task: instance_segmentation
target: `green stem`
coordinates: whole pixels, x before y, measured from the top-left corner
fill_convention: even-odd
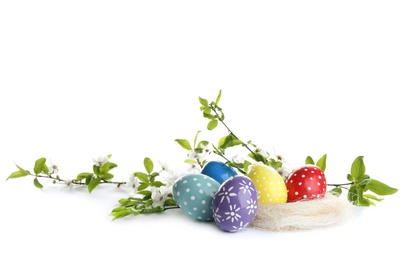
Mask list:
[[[63,179],[62,179],[49,175],[37,175],[30,173],[30,175],[36,177],[41,178],[45,178],[55,180],[53,181],[61,183],[65,183],[68,181]],[[124,185],[128,183],[126,182],[121,182],[111,181],[101,180],[101,184],[113,184],[118,186],[116,187],[121,187],[119,186]],[[86,183],[80,182],[73,180],[71,180],[70,183],[77,185],[86,185]]]
[[[233,132],[226,124],[221,118],[216,110],[216,108],[211,104],[210,106],[211,110],[215,113],[216,117],[224,126],[228,131],[230,135],[231,135],[235,138],[241,141],[242,141],[242,146],[249,150],[250,153],[255,157],[257,161],[261,161],[251,148],[244,142],[233,133]]]
[[[336,184],[327,184],[327,186],[341,187],[344,186],[352,185],[355,183],[353,182],[349,182],[351,183]]]
[[[164,207],[163,211],[171,209],[176,209],[181,207],[177,206],[166,206],[168,207]]]

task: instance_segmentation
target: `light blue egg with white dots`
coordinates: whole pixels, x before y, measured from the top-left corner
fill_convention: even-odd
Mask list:
[[[181,209],[184,212],[194,219],[201,221],[213,221],[212,203],[215,193],[219,190],[220,184],[212,178],[208,176],[201,174],[196,173],[192,173],[183,176],[178,179],[174,184],[172,189],[174,198],[177,204]]]

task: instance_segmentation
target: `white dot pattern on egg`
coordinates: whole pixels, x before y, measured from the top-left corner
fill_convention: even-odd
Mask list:
[[[197,220],[204,221],[213,221],[212,207],[212,203],[214,195],[220,187],[220,184],[212,178],[208,176],[202,174],[192,173],[183,176],[176,181],[173,186],[173,195],[175,200],[177,204],[181,209],[184,212],[191,217]]]
[[[286,203],[287,199],[287,190],[286,185],[283,179],[279,173],[273,168],[260,163],[254,163],[251,167],[247,175],[254,183],[258,192],[258,199],[260,204],[271,204]]]

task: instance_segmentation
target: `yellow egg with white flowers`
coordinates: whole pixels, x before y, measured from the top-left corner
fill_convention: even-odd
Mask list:
[[[254,163],[248,171],[247,175],[253,182],[256,188],[258,195],[258,204],[272,204],[287,203],[287,189],[284,181],[281,175],[273,168],[262,163]]]

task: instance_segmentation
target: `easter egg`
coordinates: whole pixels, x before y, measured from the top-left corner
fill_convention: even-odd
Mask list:
[[[205,175],[195,173],[191,173],[183,176],[176,180],[172,188],[174,199],[177,204],[181,209],[184,212],[194,219],[202,221],[213,221],[212,208],[212,203],[214,195],[219,190],[220,184],[216,181],[210,177]]]
[[[216,225],[222,230],[230,232],[236,232],[241,230],[248,226],[254,219],[257,213],[257,192],[251,179],[245,176],[232,176],[221,185],[219,189],[215,194],[213,201],[213,215]]]
[[[206,175],[214,179],[221,184],[226,180],[232,176],[233,176],[237,175],[236,171],[231,167],[222,162],[218,161],[211,161],[206,164],[205,165],[202,170],[201,173]]]
[[[312,165],[308,165],[299,168],[292,172],[290,176],[286,180],[286,185],[288,192],[288,197],[287,202],[293,202],[301,200],[309,200],[319,198],[323,196],[326,192],[327,185],[326,184],[326,179],[324,173],[318,166]]]
[[[273,168],[268,166],[261,163],[254,163],[251,167],[247,175],[253,182],[256,188],[258,195],[259,204],[273,204],[286,203],[287,199],[287,189],[284,181],[281,175]]]

